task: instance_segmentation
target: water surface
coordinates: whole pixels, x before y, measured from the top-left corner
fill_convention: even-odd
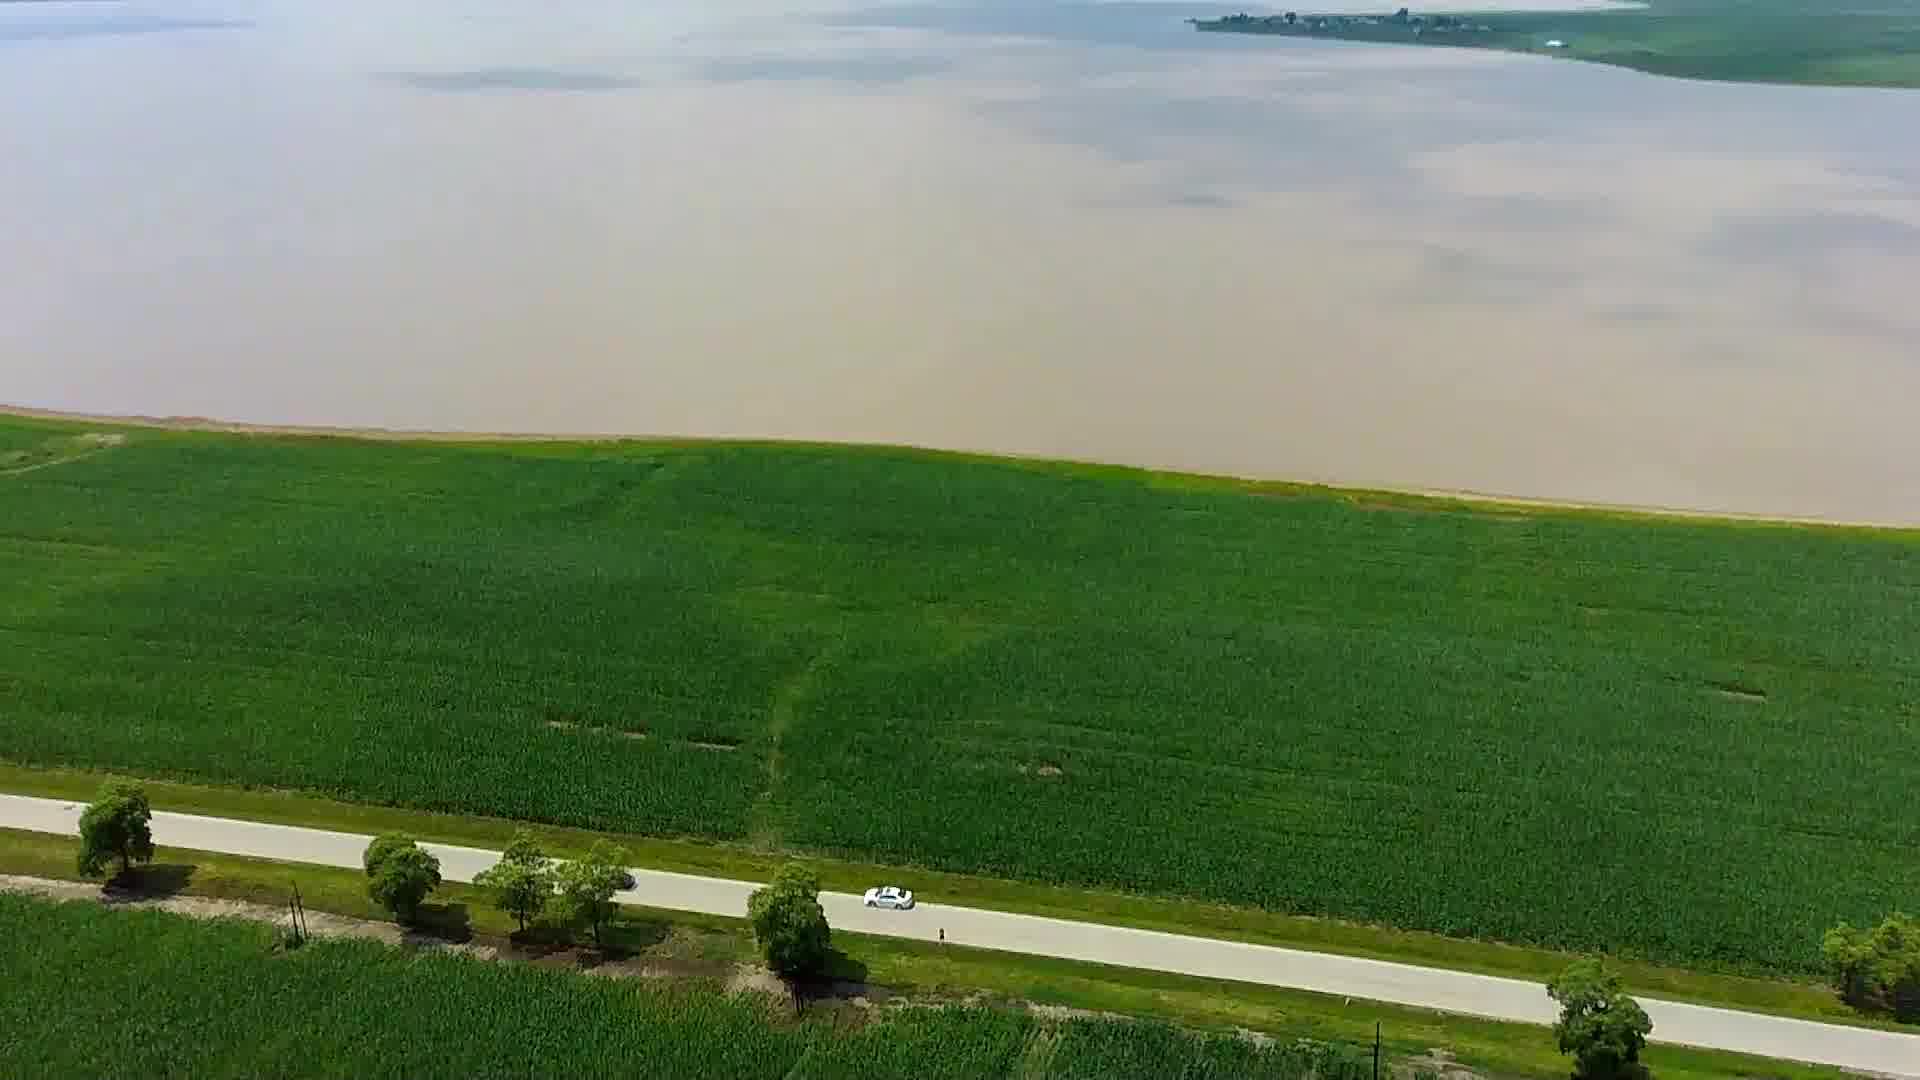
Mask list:
[[[1692,83],[1530,57],[1196,34],[1180,21],[1218,5],[1018,2],[443,2],[151,2],[0,5],[0,401],[53,408],[340,425],[884,440],[1340,482],[1920,523],[1920,138],[1920,93]]]

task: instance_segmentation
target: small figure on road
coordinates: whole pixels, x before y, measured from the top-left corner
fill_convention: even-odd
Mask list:
[[[945,938],[944,931],[943,927],[939,929],[939,939],[940,943],[944,944]]]

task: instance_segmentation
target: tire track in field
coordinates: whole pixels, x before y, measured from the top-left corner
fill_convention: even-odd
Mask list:
[[[68,464],[96,456],[106,452],[110,447],[103,446],[65,457],[0,471],[0,477],[13,477],[56,466]]]
[[[747,839],[751,846],[766,850],[776,850],[781,846],[782,838],[778,815],[778,798],[784,778],[783,757],[783,740],[798,709],[815,691],[825,668],[838,658],[845,648],[845,635],[838,635],[825,643],[807,664],[777,687],[772,698],[765,731],[768,739],[765,786],[755,800],[750,810]]]
[[[28,465],[0,469],[0,477],[13,477],[52,467],[71,463],[93,457],[125,444],[125,435],[118,433],[102,433],[94,432],[71,437],[67,442],[78,449],[71,453]],[[43,447],[56,445],[59,440],[49,440]]]

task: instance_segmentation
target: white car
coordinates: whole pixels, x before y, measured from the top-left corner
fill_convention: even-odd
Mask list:
[[[911,891],[890,885],[868,889],[864,895],[864,903],[866,907],[905,910],[914,907],[915,899]]]

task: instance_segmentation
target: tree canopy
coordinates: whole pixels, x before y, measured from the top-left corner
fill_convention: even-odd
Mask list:
[[[1625,992],[1617,975],[1606,970],[1599,960],[1576,961],[1547,984],[1547,993],[1561,1005],[1561,1016],[1554,1028],[1560,1051],[1575,1057],[1575,1080],[1628,1080],[1648,1075],[1638,1059],[1653,1025],[1640,1005]]]
[[[1855,928],[1844,922],[1827,933],[1823,942],[1823,954],[1835,989],[1846,1002],[1864,1010],[1886,1012],[1903,1021],[1920,1021],[1920,921],[1898,911],[1888,916],[1875,929]]]
[[[792,978],[815,974],[823,970],[829,954],[831,931],[818,899],[819,885],[816,875],[802,865],[790,862],[777,873],[772,883],[754,892],[749,899],[748,914],[756,940],[769,967],[783,977]]]
[[[590,928],[597,945],[604,945],[603,929],[618,911],[618,905],[612,899],[615,892],[633,887],[634,880],[626,865],[627,855],[623,849],[603,840],[596,840],[584,858],[560,863],[553,871],[556,887],[555,904],[562,920],[576,926],[584,924]]]
[[[128,874],[135,863],[150,862],[155,852],[150,827],[152,812],[143,787],[127,781],[113,781],[104,785],[99,795],[82,813],[79,824],[80,842],[76,863],[78,872],[87,877],[97,877],[114,861],[118,862],[117,876]]]
[[[406,923],[414,922],[424,898],[441,884],[439,860],[408,837],[389,834],[378,837],[369,844],[363,856],[363,862],[368,878],[368,895],[371,900],[393,912],[397,920]]]
[[[399,834],[382,834],[371,841],[363,852],[363,867],[369,877],[373,876],[379,864],[395,851],[415,846],[415,841],[410,837]]]
[[[554,893],[555,877],[551,863],[529,832],[521,829],[495,866],[477,875],[475,883],[492,891],[495,906],[515,917],[522,932],[545,910]]]

